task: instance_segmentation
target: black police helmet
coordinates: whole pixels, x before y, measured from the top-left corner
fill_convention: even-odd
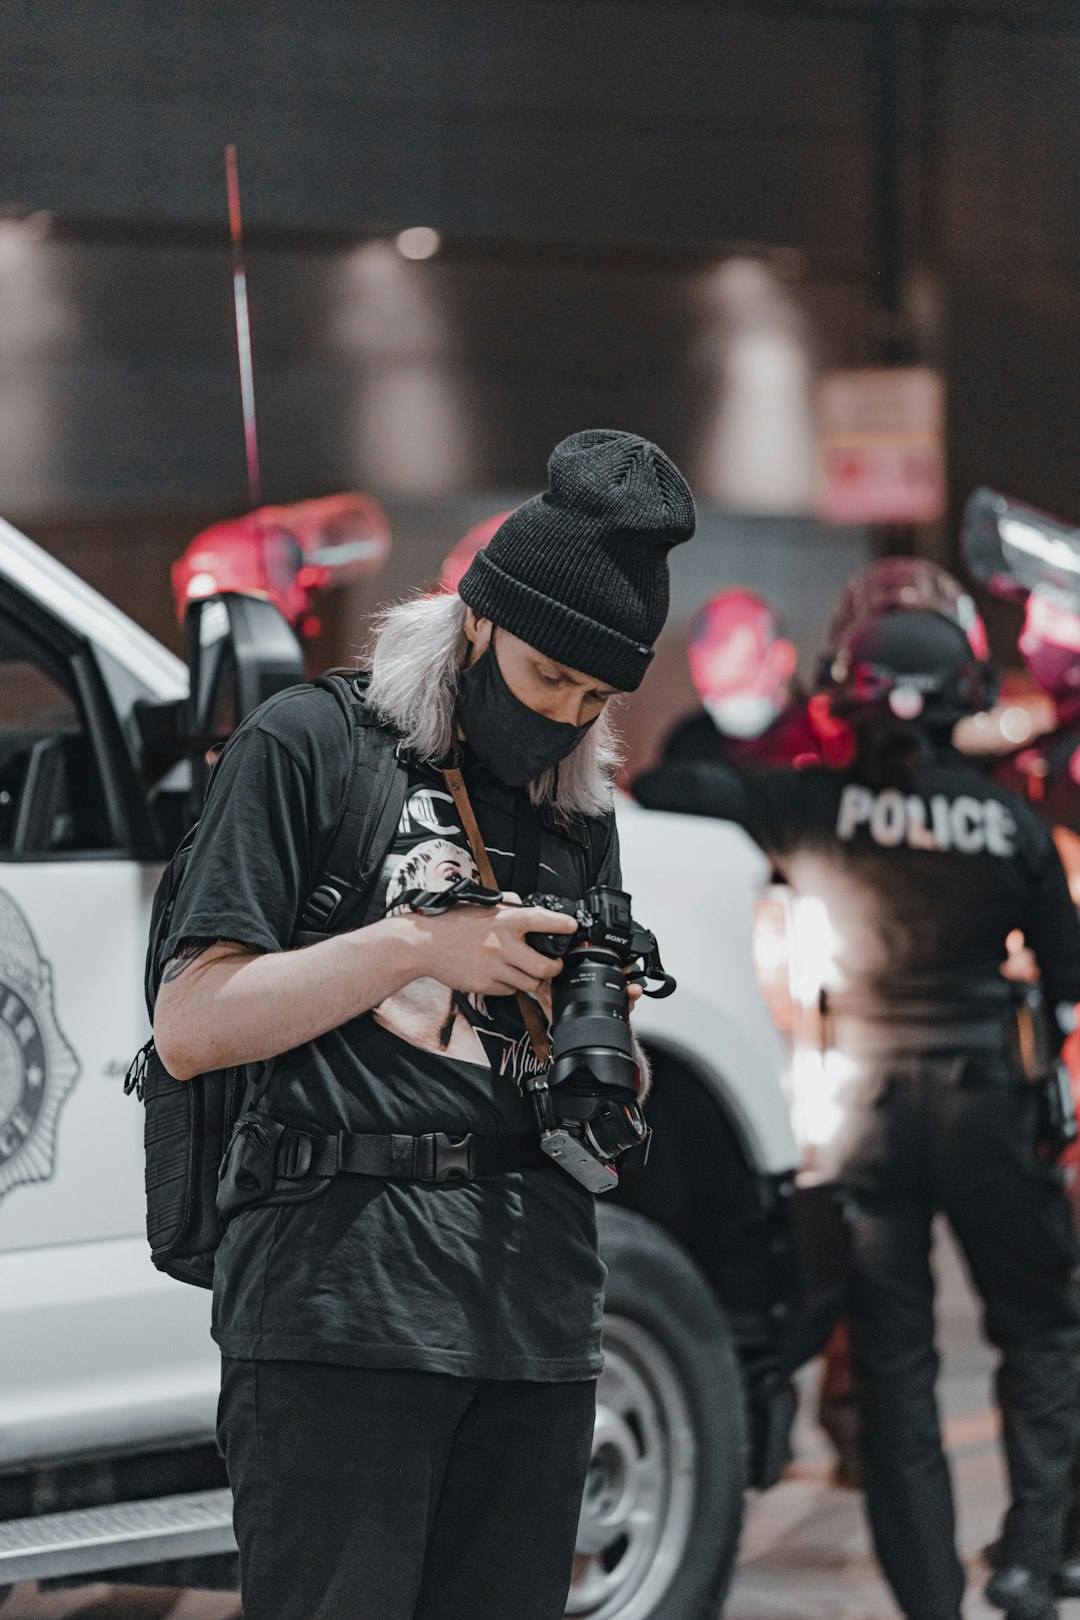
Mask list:
[[[899,722],[949,728],[964,716],[982,711],[994,701],[997,685],[996,674],[987,662],[976,657],[966,632],[953,619],[940,612],[892,610],[877,615],[857,624],[823,673],[822,687],[830,694],[832,711],[856,726],[861,718],[887,714]]]

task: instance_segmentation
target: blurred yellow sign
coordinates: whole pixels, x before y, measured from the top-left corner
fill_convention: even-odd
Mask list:
[[[945,391],[942,376],[927,367],[859,368],[828,373],[819,379],[816,392],[818,459],[815,506],[822,519],[835,523],[916,523],[936,520],[943,515],[946,503],[945,436]]]

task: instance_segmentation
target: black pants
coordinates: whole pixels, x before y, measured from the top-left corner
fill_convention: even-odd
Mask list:
[[[591,1447],[596,1385],[481,1381],[425,1372],[374,1370],[314,1363],[224,1360],[217,1432],[232,1486],[246,1620],[561,1620],[569,1584],[579,1511]]]
[[[932,1217],[940,1209],[949,1219],[985,1308],[985,1331],[1000,1353],[997,1388],[1012,1501],[1004,1526],[1003,1558],[1051,1575],[1061,1561],[1069,1470],[1080,1433],[1080,1306],[1075,1275],[1080,1255],[1058,1175],[1035,1152],[1035,1097],[998,1064],[964,1058],[921,1058],[880,1064],[870,1076],[844,1177],[852,1193],[853,1315],[856,1362],[862,1386],[865,1489],[875,1548],[901,1608],[914,1620],[958,1615],[965,1578],[955,1548],[953,1501],[934,1394],[937,1371],[930,1252]]]

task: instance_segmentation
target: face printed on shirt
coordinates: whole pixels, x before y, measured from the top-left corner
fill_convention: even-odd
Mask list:
[[[432,978],[416,979],[375,1008],[372,1015],[383,1028],[412,1047],[461,1062],[489,1067],[502,1079],[520,1085],[525,1076],[537,1073],[538,1061],[510,998],[490,998],[454,991]],[[427,781],[412,784],[406,798],[394,850],[386,861],[385,915],[401,914],[405,896],[416,891],[442,892],[463,877],[479,882],[479,873],[458,821],[451,795]],[[550,995],[541,998],[541,1010],[550,1019]],[[499,861],[507,852],[489,848],[489,855]]]
[[[386,896],[386,915],[392,915],[401,910],[400,897],[414,890],[437,892],[445,891],[462,878],[479,881],[479,874],[471,852],[443,838],[435,838],[417,845],[408,857],[397,866],[389,880]]]

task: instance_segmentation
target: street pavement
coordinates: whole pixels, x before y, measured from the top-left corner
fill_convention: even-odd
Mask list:
[[[795,1461],[781,1485],[750,1502],[738,1572],[724,1612],[725,1620],[895,1620],[898,1613],[872,1559],[858,1494],[832,1488],[829,1446],[813,1420],[816,1368],[803,1376]],[[987,1620],[998,1613],[981,1602],[981,1588],[986,1574],[979,1551],[995,1536],[1004,1504],[1004,1483],[990,1392],[993,1356],[980,1341],[976,1308],[954,1249],[946,1240],[938,1244],[939,1336],[944,1358],[941,1397],[958,1507],[960,1547],[969,1573],[965,1620]],[[239,1620],[239,1600],[228,1594],[158,1592],[97,1586],[42,1594],[32,1586],[18,1587],[0,1608],[0,1620]],[[1080,1620],[1079,1601],[1062,1605],[1062,1620]]]

